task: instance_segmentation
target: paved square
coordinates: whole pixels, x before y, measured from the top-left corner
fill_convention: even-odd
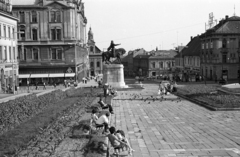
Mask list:
[[[115,126],[118,129],[124,130],[135,152],[133,154],[134,157],[168,157],[172,156],[193,157],[201,156],[202,157],[240,157],[240,111],[210,111],[193,103],[183,99],[179,100],[175,95],[169,95],[165,96],[166,100],[161,100],[157,99],[157,85],[146,85],[144,90],[140,91],[119,91],[117,96],[112,102],[115,114],[111,118],[111,125]]]

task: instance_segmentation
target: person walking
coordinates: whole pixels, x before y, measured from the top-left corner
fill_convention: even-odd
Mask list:
[[[46,85],[44,81],[43,84],[43,90],[46,90]]]
[[[38,84],[39,83],[35,82],[35,90],[38,90]]]

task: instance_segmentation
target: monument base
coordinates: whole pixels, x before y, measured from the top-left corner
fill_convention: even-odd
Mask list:
[[[103,84],[107,83],[113,87],[114,88],[128,88],[128,87],[125,83],[124,78],[124,74],[123,70],[124,66],[121,64],[108,64],[110,65],[105,64],[104,66],[103,64]]]

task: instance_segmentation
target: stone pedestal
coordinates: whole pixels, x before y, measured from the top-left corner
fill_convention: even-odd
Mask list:
[[[116,88],[126,88],[129,87],[125,84],[124,79],[124,73],[123,68],[125,67],[121,64],[114,64],[106,65],[107,64],[103,65],[103,84],[107,83],[113,87]]]

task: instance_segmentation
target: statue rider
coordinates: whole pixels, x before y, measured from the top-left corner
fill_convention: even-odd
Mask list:
[[[107,50],[110,51],[111,51],[113,57],[115,57],[116,53],[115,55],[115,46],[121,45],[119,44],[114,44],[113,39],[110,44],[110,45]]]

